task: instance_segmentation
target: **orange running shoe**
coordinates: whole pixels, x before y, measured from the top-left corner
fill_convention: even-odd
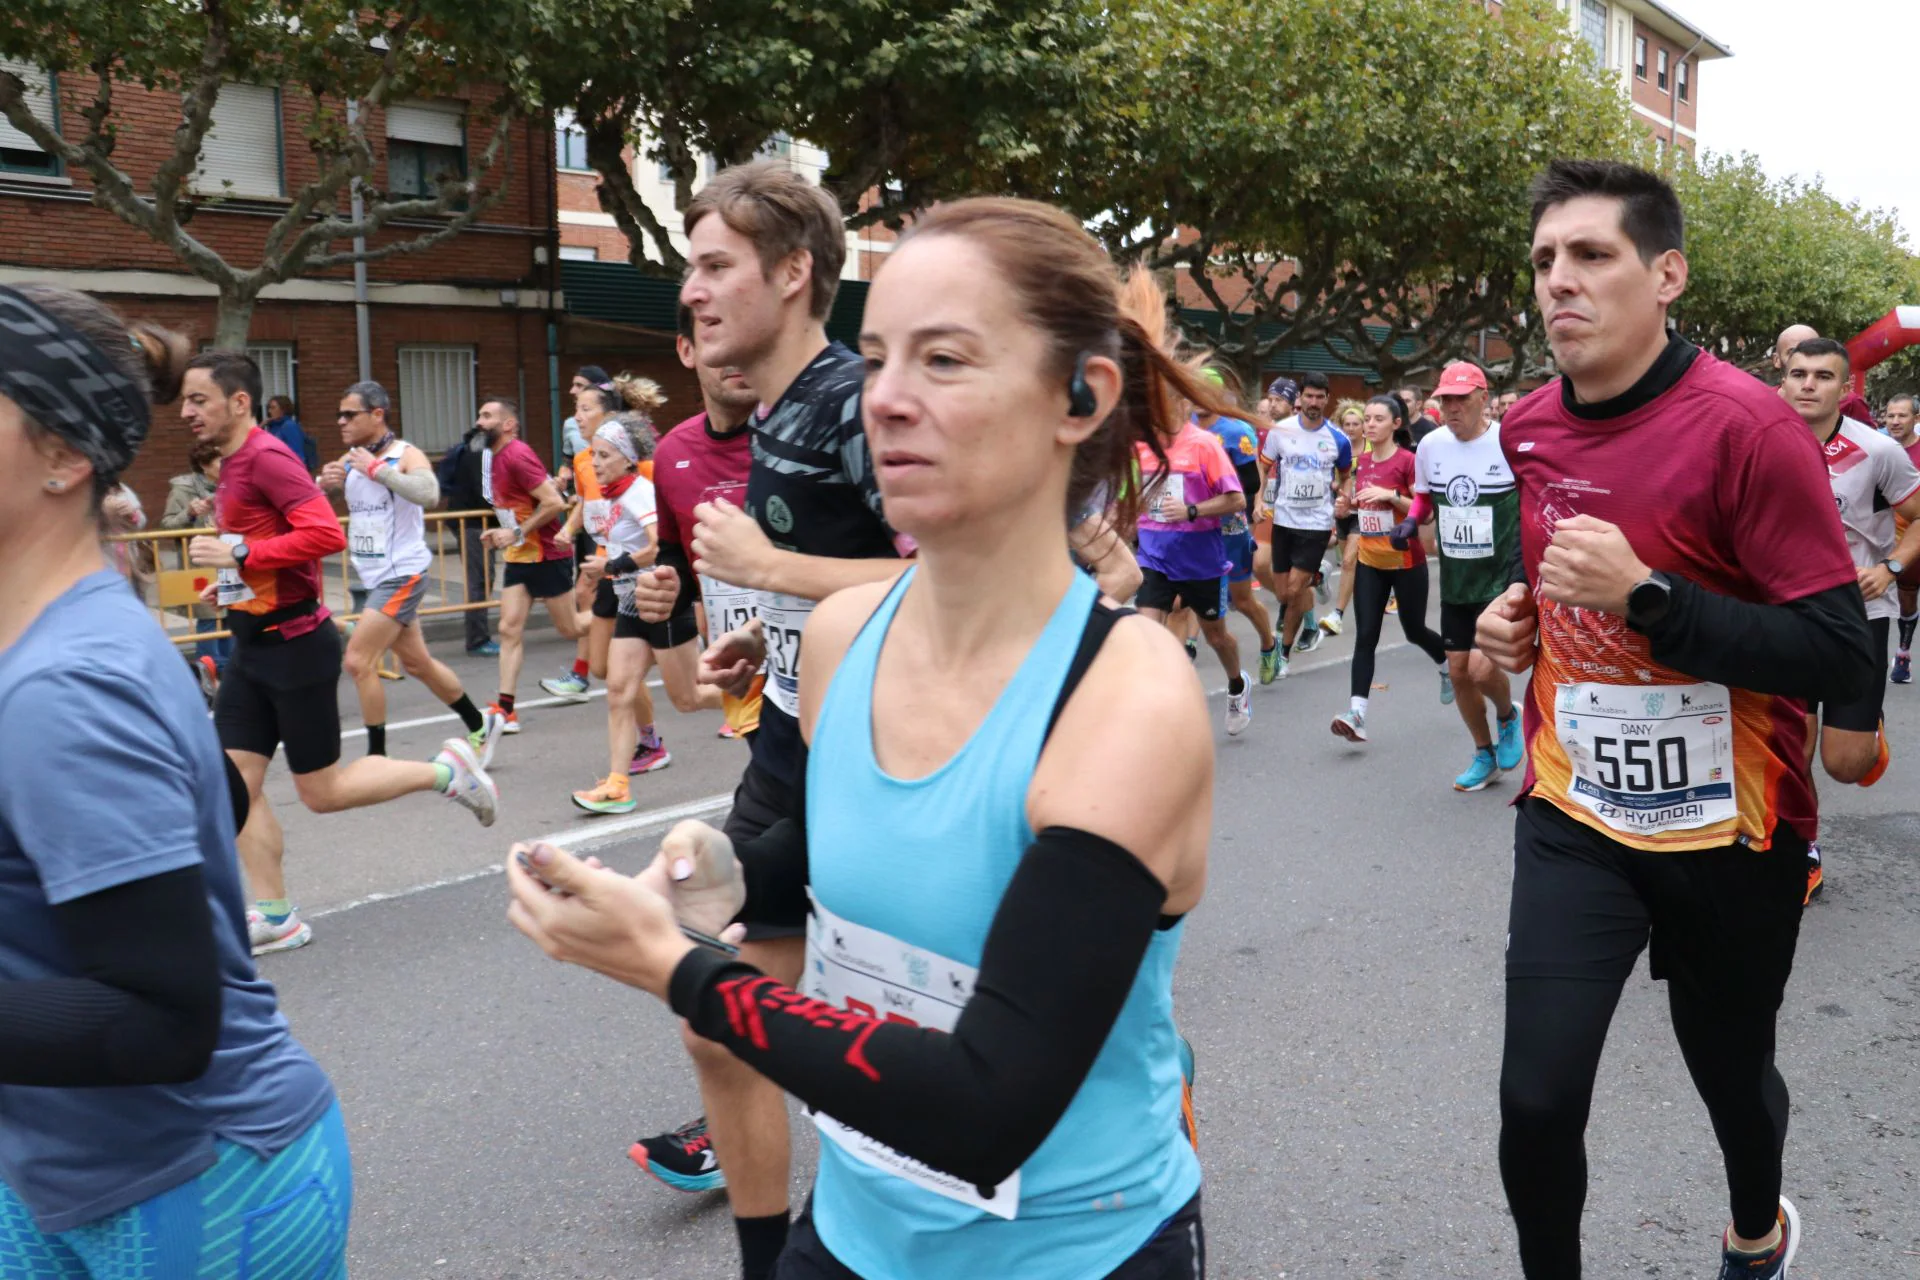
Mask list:
[[[1890,764],[1890,747],[1885,728],[1883,718],[1877,732],[1877,760],[1859,780],[1857,785],[1869,787],[1877,783],[1885,773]]]
[[[488,705],[487,714],[500,717],[502,725],[501,733],[512,735],[521,732],[521,727],[517,717],[517,712],[504,712],[496,702]]]
[[[629,778],[623,773],[612,773],[595,789],[572,793],[573,804],[588,812],[599,814],[624,814],[633,812],[637,803],[630,795]]]

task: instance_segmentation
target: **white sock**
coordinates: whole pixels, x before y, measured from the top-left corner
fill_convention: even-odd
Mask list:
[[[1351,696],[1350,701],[1350,709],[1353,714],[1364,717],[1368,708],[1369,698],[1360,696]]]

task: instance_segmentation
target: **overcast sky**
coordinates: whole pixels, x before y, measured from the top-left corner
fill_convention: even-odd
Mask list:
[[[1733,51],[1733,57],[1709,62],[1700,68],[1699,129],[1701,146],[1712,151],[1755,153],[1772,177],[1824,175],[1826,189],[1839,198],[1893,211],[1907,232],[1910,248],[1920,251],[1920,138],[1911,113],[1920,83],[1920,0],[1664,0],[1666,6]]]

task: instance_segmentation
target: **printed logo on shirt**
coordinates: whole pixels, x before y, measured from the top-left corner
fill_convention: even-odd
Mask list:
[[[793,518],[790,508],[778,494],[770,498],[767,507],[767,522],[775,531],[783,534],[791,532],[793,525]]]
[[[1516,452],[1527,452],[1532,450],[1535,442],[1531,441],[1526,441],[1518,444],[1516,448]]]
[[[675,463],[676,469],[685,469],[691,466],[691,459],[683,459]]]
[[[1478,482],[1471,477],[1460,475],[1453,478],[1449,483],[1446,490],[1446,496],[1450,504],[1456,506],[1471,506],[1476,502],[1479,492]]]

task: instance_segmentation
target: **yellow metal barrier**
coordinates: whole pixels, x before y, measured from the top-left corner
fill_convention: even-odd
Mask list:
[[[218,617],[220,610],[200,602],[201,592],[212,582],[216,570],[191,566],[187,551],[193,537],[218,535],[217,529],[205,527],[179,530],[151,530],[112,536],[110,542],[127,544],[136,551],[135,561],[151,556],[152,572],[142,575],[144,596],[176,646],[225,638],[231,634],[226,628],[198,632],[192,628],[197,619]],[[467,600],[468,529],[480,532],[497,524],[491,510],[426,513],[426,542],[433,554],[432,576],[440,603],[419,608],[419,616],[447,615],[497,607],[493,574],[486,575],[486,599]],[[342,550],[322,568],[322,601],[338,619],[351,623],[360,616],[351,603],[355,582],[349,556]],[[337,582],[332,571],[336,562],[339,572]]]

